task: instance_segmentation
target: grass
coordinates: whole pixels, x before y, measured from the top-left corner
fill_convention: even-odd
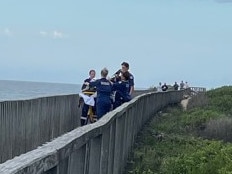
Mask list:
[[[231,127],[232,119],[230,115],[232,103],[232,99],[228,98],[231,93],[231,88],[225,87],[221,89],[207,92],[207,95],[209,99],[209,105],[192,109],[187,111],[182,111],[180,107],[168,108],[161,114],[157,114],[144,128],[139,134],[135,143],[133,152],[131,155],[130,162],[127,167],[125,173],[136,174],[160,174],[183,173],[199,174],[204,173],[221,174],[232,173],[232,144],[227,141],[232,141]],[[221,108],[222,104],[221,99],[225,105]]]

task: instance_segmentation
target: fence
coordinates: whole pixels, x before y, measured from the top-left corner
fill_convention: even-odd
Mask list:
[[[144,123],[158,111],[167,105],[180,102],[183,96],[186,91],[172,91],[168,92],[158,93],[153,92],[136,97],[131,101],[122,105],[122,106],[107,114],[96,123],[80,127],[34,150],[6,162],[0,165],[0,173],[9,174],[13,173],[16,174],[38,174],[36,173],[45,174],[71,174],[75,173],[86,174],[118,174],[122,173],[129,153],[134,142],[134,139]]]
[[[50,141],[55,138],[59,136],[72,130],[80,125],[80,116],[81,110],[77,107],[79,96],[77,95],[68,95],[64,96],[55,96],[38,98],[34,99],[14,101],[10,101],[0,102],[0,164],[7,160],[11,159],[15,156],[25,153],[34,149],[46,142]],[[134,92],[134,96],[137,96],[143,93],[148,92],[148,90],[137,90]]]
[[[202,92],[206,92],[206,88],[200,87],[191,87],[191,89],[190,87],[191,91],[197,93]]]
[[[14,101],[10,101],[0,102],[0,163],[1,163],[16,156],[27,152],[38,147],[38,146],[55,138],[79,126],[80,124],[78,113],[81,112],[77,109],[78,95],[69,95],[65,96],[57,96],[40,98],[28,100]]]

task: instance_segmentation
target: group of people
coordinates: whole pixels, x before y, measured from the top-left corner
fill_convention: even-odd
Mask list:
[[[108,73],[109,73],[107,68],[103,68],[101,71],[101,78],[99,79],[95,79],[96,71],[94,70],[90,70],[89,73],[89,78],[87,78],[84,82],[82,86],[82,91],[91,91],[96,92],[96,97],[93,99],[95,100],[94,104],[93,109],[97,117],[97,119],[99,119],[104,115],[111,110],[116,108],[126,102],[130,101],[132,97],[132,94],[134,90],[134,79],[133,75],[129,72],[129,63],[125,62],[122,62],[121,67],[121,69],[116,72],[113,76],[112,78],[108,78]],[[82,108],[81,125],[87,124],[86,123],[86,121],[88,117],[88,113],[89,105],[85,103],[84,104]]]
[[[174,90],[179,90],[180,89],[181,90],[189,88],[189,86],[187,80],[184,84],[183,79],[180,84],[180,86],[176,81],[173,86]],[[163,90],[163,92],[168,90],[169,88],[167,84],[166,83],[162,84],[160,81],[159,84],[157,87],[157,92],[162,92]]]

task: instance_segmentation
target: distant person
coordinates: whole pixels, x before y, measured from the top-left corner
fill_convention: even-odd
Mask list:
[[[185,86],[184,81],[183,83],[183,79],[180,84],[180,90],[183,90]]]
[[[159,84],[157,87],[157,92],[162,92],[162,83],[160,81]]]
[[[113,84],[112,89],[112,91],[116,91],[115,96],[115,100],[113,104],[113,109],[114,109],[118,107],[124,103],[130,101],[131,99],[131,97],[129,93],[130,89],[129,81],[130,75],[131,74],[127,71],[121,74],[121,80]]]
[[[87,90],[95,92],[97,90],[94,87],[89,89],[87,85],[85,84],[88,83],[95,81],[95,79],[96,71],[94,70],[90,70],[89,73],[89,78],[85,79],[83,84],[81,88],[82,91],[86,91]],[[82,109],[81,122],[81,126],[85,125],[87,121],[87,117],[89,108],[89,105],[85,103],[84,103]],[[79,103],[85,102],[83,100],[83,98],[80,98]],[[97,111],[96,110],[96,106],[93,107],[93,112]]]
[[[168,87],[165,82],[163,86],[162,84],[162,91],[164,92],[168,90]]]
[[[101,79],[95,80],[97,81],[89,82],[91,83],[86,82],[86,85],[89,85],[89,87],[96,87],[97,94],[96,101],[96,108],[97,118],[99,119],[108,112],[110,111],[111,107],[111,99],[112,85],[110,81],[106,79],[106,78],[108,74],[108,69],[105,68],[101,70]]]
[[[184,88],[186,89],[189,88],[189,85],[187,81],[186,80]]]
[[[174,86],[173,84],[174,90],[178,90],[179,86],[177,82],[175,82]]]

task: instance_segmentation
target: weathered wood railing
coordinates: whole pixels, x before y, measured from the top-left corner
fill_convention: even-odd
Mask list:
[[[44,97],[33,99],[12,101],[8,101],[0,102],[0,163],[1,163],[16,156],[27,152],[36,148],[46,142],[50,141],[55,138],[59,136],[72,130],[80,125],[80,119],[81,109],[77,107],[78,105],[79,95],[66,95],[64,96],[58,96]],[[136,90],[134,93],[134,97],[143,93],[149,92],[149,90]]]
[[[191,91],[192,92],[197,92],[195,93],[202,92],[206,92],[206,88],[202,87],[190,87]]]
[[[153,92],[136,97],[131,101],[123,105],[106,115],[96,123],[77,128],[66,134],[61,136],[46,144],[36,149],[6,162],[0,165],[0,173],[9,174],[13,173],[16,174],[38,174],[36,173],[45,174],[72,174],[76,173],[85,174],[120,174],[123,170],[130,150],[134,142],[134,140],[138,132],[147,120],[155,114],[158,111],[167,105],[177,103],[181,101],[183,94],[190,91],[189,89],[181,91],[174,91],[159,93]]]
[[[38,146],[74,129],[80,125],[80,121],[79,117],[80,113],[77,106],[78,100],[78,95],[67,95],[65,96],[56,96],[39,98],[35,99],[14,101],[10,101],[0,102],[0,163],[1,163],[18,155],[25,153],[38,147]]]

